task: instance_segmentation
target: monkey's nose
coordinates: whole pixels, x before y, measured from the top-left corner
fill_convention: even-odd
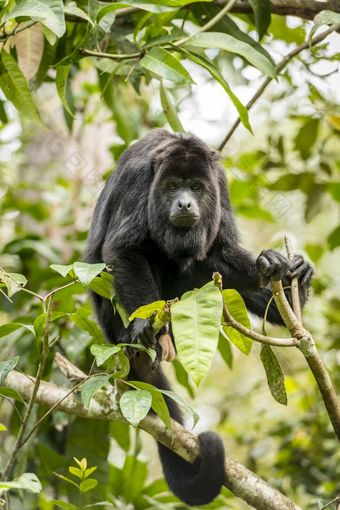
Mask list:
[[[181,211],[189,210],[191,207],[191,202],[189,201],[183,201],[183,200],[178,202],[178,209]]]

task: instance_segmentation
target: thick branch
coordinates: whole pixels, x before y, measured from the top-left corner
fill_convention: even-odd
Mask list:
[[[258,510],[301,510],[300,508],[245,467],[232,459],[226,458],[226,474],[227,480],[225,485],[236,495]],[[89,408],[85,408],[78,397],[73,394],[66,397],[68,390],[47,382],[41,381],[36,397],[36,403],[51,407],[61,400],[58,409],[64,412],[86,418],[105,420],[117,420],[121,422],[126,422],[119,410],[112,396],[112,392],[101,392],[100,399],[92,399]],[[175,421],[172,422],[172,430],[168,429],[158,417],[149,415],[138,425],[160,442],[187,460],[191,462],[196,458],[199,453],[198,443],[195,436]],[[6,386],[13,389],[19,393],[28,401],[31,397],[35,380],[17,371],[11,371],[4,382]]]
[[[305,19],[313,19],[321,10],[331,10],[336,12],[340,12],[340,5],[338,0],[330,0],[323,2],[315,0],[271,0],[271,10],[273,14],[282,15],[284,16],[289,15],[296,16]],[[253,11],[249,1],[241,0],[237,0],[230,11],[236,13],[242,13],[251,14]],[[116,16],[121,17],[127,16],[135,13],[139,11],[139,9],[135,7],[131,7],[118,10]],[[213,4],[223,7],[227,3],[226,0],[216,0]],[[111,3],[113,0],[103,0]]]

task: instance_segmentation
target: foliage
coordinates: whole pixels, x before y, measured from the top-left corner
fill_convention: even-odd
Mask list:
[[[211,1],[195,3],[182,0],[113,3],[13,0],[1,3],[0,126],[0,152],[4,156],[0,176],[1,199],[0,236],[2,240],[0,302],[0,423],[0,448],[7,459],[27,408],[19,394],[3,387],[4,378],[15,366],[34,376],[43,348],[47,321],[49,345],[43,379],[71,387],[52,360],[56,349],[89,375],[76,391],[86,406],[129,371],[124,345],[106,346],[87,295],[88,287],[111,301],[117,314],[123,312],[113,292],[111,268],[87,267],[80,262],[94,199],[123,149],[151,128],[166,125],[179,132],[189,126],[185,103],[189,101],[199,130],[197,91],[207,82],[230,109],[228,115],[239,115],[247,131],[241,131],[238,143],[232,141],[222,162],[228,175],[232,202],[248,247],[260,249],[281,244],[283,230],[297,235],[297,251],[304,250],[317,267],[305,320],[317,339],[336,385],[340,384],[337,354],[340,330],[338,285],[340,171],[339,146],[340,116],[333,73],[338,69],[339,52],[324,44],[297,57],[285,73],[277,78],[273,59],[314,35],[311,23],[270,15],[270,2],[251,0],[254,16],[228,14],[218,18],[221,8]],[[221,322],[223,300],[212,282],[170,306],[179,355],[172,370],[179,383],[174,392],[162,392],[145,383],[132,380],[120,400],[121,409],[132,425],[137,425],[151,406],[169,426],[165,397],[175,399],[194,423],[198,418],[197,412],[179,393],[184,389],[192,399],[195,385],[203,380],[197,400],[206,404],[198,412],[227,438],[229,451],[307,510],[325,504],[337,495],[340,462],[338,448],[322,407],[315,383],[295,352],[265,348],[260,355],[249,339]],[[11,508],[51,510],[58,508],[181,509],[185,507],[169,494],[150,453],[142,451],[140,433],[119,423],[94,423],[56,411],[45,416],[46,409],[33,407],[28,430],[44,417],[33,436],[19,452],[14,472],[5,489],[11,497]],[[244,89],[253,90],[263,75],[279,79],[252,118],[246,110]],[[234,290],[223,290],[224,301],[237,321],[247,327],[251,326],[242,301]],[[155,331],[170,318],[164,301],[134,313],[153,317]],[[209,508],[245,508],[226,489]],[[314,28],[339,21],[337,15],[328,11],[318,14]],[[227,130],[230,117],[220,116],[217,123],[212,116],[204,129],[209,141],[209,127],[219,123],[223,135]],[[193,319],[193,308],[200,306],[199,318],[208,310],[207,325]],[[53,309],[47,318],[49,293],[53,291]],[[265,377],[273,396],[287,407],[277,405],[270,396]],[[221,355],[211,366],[217,346]],[[318,68],[328,62],[326,74]],[[154,350],[145,354],[154,359]],[[210,96],[203,101],[210,107]]]

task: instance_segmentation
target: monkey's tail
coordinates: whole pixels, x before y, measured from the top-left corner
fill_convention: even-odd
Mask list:
[[[216,434],[212,432],[205,432],[198,436],[200,451],[199,457],[192,463],[186,461],[162,444],[158,443],[158,448],[165,478],[171,491],[180,499],[185,503],[192,506],[208,504],[218,496],[225,481],[225,454],[223,444],[221,438]],[[179,409],[172,399],[166,398],[171,417],[182,424],[183,420]],[[164,389],[170,389],[168,382],[162,372],[159,370],[157,376],[158,382],[157,386]]]

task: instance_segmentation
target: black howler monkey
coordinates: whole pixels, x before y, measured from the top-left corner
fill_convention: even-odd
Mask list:
[[[272,292],[262,286],[272,278],[287,280],[288,276],[299,276],[303,303],[306,299],[312,272],[310,265],[299,255],[291,262],[274,250],[263,251],[257,259],[241,247],[230,204],[226,179],[216,153],[212,152],[204,142],[193,136],[182,134],[171,134],[164,130],[155,130],[127,150],[122,156],[118,167],[108,180],[100,196],[94,213],[85,259],[89,263],[103,262],[112,266],[118,298],[129,314],[141,306],[160,299],[166,300],[181,296],[186,291],[200,287],[211,279],[213,272],[218,271],[222,275],[224,288],[234,288],[240,292],[249,310],[262,318]],[[158,446],[165,477],[171,490],[182,500],[190,505],[208,504],[218,495],[225,480],[224,451],[221,439],[214,432],[199,434],[200,456],[192,465],[162,445]],[[114,314],[110,301],[93,294],[98,320],[110,342],[134,342],[138,340],[147,345],[156,344],[149,320],[136,319],[125,329],[118,314]],[[168,389],[169,385],[159,365],[153,365],[147,356],[141,355],[130,360],[133,377],[152,383],[159,388]],[[172,400],[167,399],[170,415],[182,424],[181,412]],[[269,309],[268,320],[274,323],[283,323],[276,308],[273,304]]]

